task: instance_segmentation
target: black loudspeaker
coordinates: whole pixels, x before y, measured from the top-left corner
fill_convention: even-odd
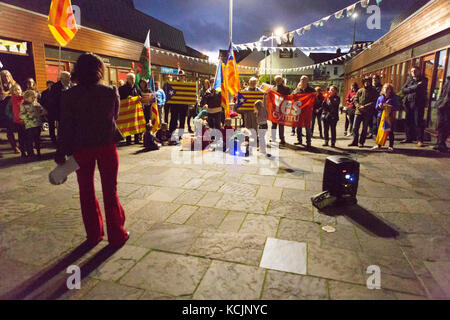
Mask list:
[[[346,157],[338,156],[331,156],[326,159],[323,182],[323,191],[328,191],[331,195],[336,197],[339,204],[357,204],[357,199],[356,199],[359,181],[360,165],[357,161]]]

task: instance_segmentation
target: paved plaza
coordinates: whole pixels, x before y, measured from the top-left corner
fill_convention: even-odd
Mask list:
[[[55,166],[51,154],[53,149],[44,149],[44,160],[37,162],[23,162],[8,151],[8,144],[0,144],[0,296],[4,299],[220,299],[450,299],[450,156],[436,153],[428,146],[420,150],[411,145],[406,147],[398,145],[397,153],[371,152],[374,141],[370,140],[366,149],[349,149],[350,138],[339,138],[336,149],[322,147],[323,140],[314,139],[312,153],[293,146],[294,137],[288,136],[288,148],[273,150],[274,156],[270,161],[264,158],[235,158],[236,163],[220,163],[212,152],[196,153],[181,151],[179,146],[163,148],[159,151],[137,154],[138,146],[120,147],[120,162],[118,192],[126,213],[126,228],[131,234],[128,243],[116,252],[108,248],[106,239],[92,250],[81,245],[86,238],[81,216],[76,176],[72,175],[63,186],[53,186],[48,181],[48,174]],[[357,206],[337,208],[325,213],[318,212],[311,204],[310,198],[322,190],[322,178],[326,156],[340,154],[350,156],[361,163],[361,174]],[[81,290],[68,290],[66,268],[74,264],[82,268]],[[381,274],[381,290],[369,290],[365,284],[370,275],[366,271],[370,265],[380,266]],[[100,179],[96,172],[96,190],[101,203],[102,199]],[[337,232],[329,233],[322,230],[322,226],[333,226]],[[342,136],[343,128],[338,129],[338,136]],[[194,163],[203,157],[203,163]]]

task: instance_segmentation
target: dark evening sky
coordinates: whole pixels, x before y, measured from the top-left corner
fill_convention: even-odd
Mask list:
[[[213,58],[217,57],[217,50],[228,46],[228,10],[229,0],[134,0],[136,8],[158,19],[183,31],[187,45],[192,47],[209,55]],[[266,32],[281,26],[287,31],[295,30],[353,4],[357,0],[285,0],[281,1],[269,0],[234,0],[233,42],[237,44],[256,41]],[[312,27],[310,31],[302,36],[295,35],[295,46],[318,46],[351,44],[353,40],[353,22],[352,18],[336,19],[332,16],[323,27],[318,28]],[[381,30],[369,30],[365,24],[369,14],[358,4],[357,11],[359,15],[357,26],[357,41],[369,40],[373,41],[379,38],[388,31],[392,20],[410,6],[414,4],[417,0],[383,0],[380,5],[381,13]],[[370,5],[376,4],[376,0],[370,0]]]

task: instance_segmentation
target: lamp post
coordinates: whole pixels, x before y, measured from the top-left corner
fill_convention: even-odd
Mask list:
[[[352,18],[354,21],[354,29],[353,40],[353,44],[357,43],[356,42],[356,25],[357,21],[358,13],[355,12],[352,16]]]
[[[229,35],[230,43],[232,43],[233,31],[232,25],[233,23],[233,0],[229,0]]]

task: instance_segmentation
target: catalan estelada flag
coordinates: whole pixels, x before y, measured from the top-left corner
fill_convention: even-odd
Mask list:
[[[378,132],[376,140],[376,144],[380,146],[385,146],[387,140],[389,136],[390,131],[392,130],[391,115],[391,108],[387,108],[383,111]]]
[[[253,111],[255,102],[259,100],[263,101],[264,99],[264,94],[263,92],[255,91],[241,91],[243,92],[239,92],[237,96],[236,111]]]
[[[119,112],[119,116],[116,122],[118,128],[124,137],[130,136],[141,133],[145,132],[146,126],[145,116],[144,115],[142,105],[140,101],[140,97],[132,97],[132,98],[121,100],[121,103]]]
[[[77,24],[75,20],[71,3],[71,0],[52,0],[49,13],[48,20],[48,25],[51,32],[54,37],[58,43],[62,46],[66,46],[75,36],[78,30]]]
[[[167,82],[166,92],[167,104],[178,104],[191,105],[195,105],[197,101],[197,84],[194,82]]]
[[[153,125],[152,133],[156,133],[159,129],[160,131],[161,125],[159,116],[159,112],[158,108],[157,103],[153,103],[152,106],[152,127]]]
[[[230,44],[224,70],[224,77],[226,80],[226,84],[228,85],[228,89],[233,96],[235,96],[241,89],[238,69],[236,61],[234,54],[232,43],[230,43]]]

